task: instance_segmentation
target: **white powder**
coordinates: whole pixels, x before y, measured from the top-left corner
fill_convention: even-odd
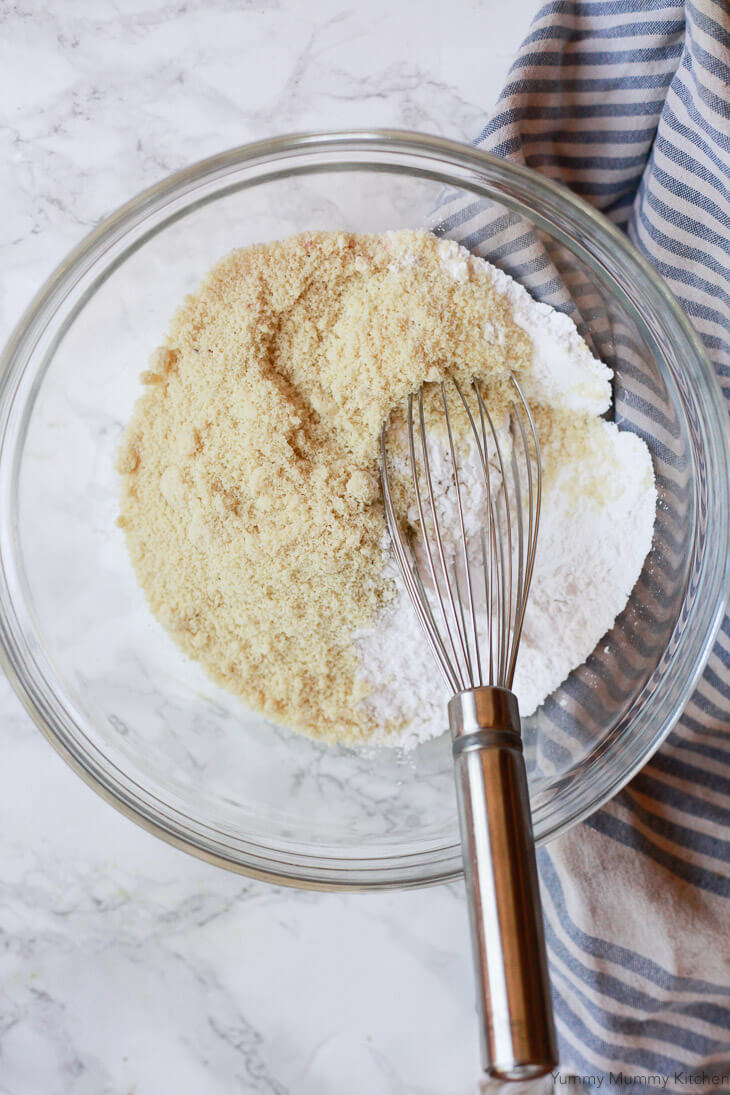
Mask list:
[[[533,300],[524,288],[507,275],[448,240],[440,243],[443,265],[455,280],[467,281],[476,263],[487,268],[495,287],[511,302],[514,319],[532,339],[532,370],[522,383],[528,401],[557,409],[595,414],[595,445],[576,453],[565,452],[544,491],[536,562],[514,684],[523,716],[531,715],[577,666],[585,661],[625,607],[651,546],[657,495],[650,453],[642,440],[597,417],[611,406],[610,369],[593,357],[569,317]],[[408,748],[446,731],[449,693],[421,630],[386,540],[384,544],[384,566],[397,585],[398,595],[371,630],[360,632],[356,640],[361,676],[371,692],[363,703],[381,728],[372,741]],[[434,447],[432,469],[441,529],[448,557],[457,557],[461,542],[450,464],[444,451]],[[474,452],[459,466],[468,538],[472,553],[478,540],[486,492],[482,474]],[[486,341],[499,340],[500,332],[490,323],[483,332]],[[506,424],[501,424],[499,444],[510,445]],[[492,490],[500,485],[496,469],[492,469]]]

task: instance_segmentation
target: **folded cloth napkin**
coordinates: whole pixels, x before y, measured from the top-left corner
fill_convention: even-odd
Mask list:
[[[561,1061],[556,1092],[583,1076],[588,1089],[664,1090],[677,1093],[730,1091],[730,618],[726,618],[701,684],[665,745],[629,786],[600,811],[540,852],[539,859]],[[714,363],[726,397],[730,398],[730,4],[722,0],[554,0],[540,10],[521,48],[494,114],[476,143],[491,152],[523,163],[566,184],[619,225],[666,279],[698,330]],[[461,222],[471,246],[479,246],[479,225],[465,223],[470,213],[462,209]],[[456,228],[460,212],[442,210]]]

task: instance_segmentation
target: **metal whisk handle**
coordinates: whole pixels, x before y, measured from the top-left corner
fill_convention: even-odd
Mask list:
[[[483,1066],[490,1075],[507,1081],[543,1076],[557,1066],[557,1051],[525,767],[523,756],[517,699],[511,691],[494,687],[479,687],[455,694],[449,704],[465,874],[468,893],[477,988]]]

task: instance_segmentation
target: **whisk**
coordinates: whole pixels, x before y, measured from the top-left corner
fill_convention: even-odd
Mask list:
[[[557,1065],[557,1053],[517,698],[511,690],[535,559],[542,489],[541,455],[534,418],[517,380],[513,376],[509,431],[497,429],[477,380],[465,392],[456,382],[442,383],[434,412],[428,416],[432,433],[440,418],[459,526],[455,558],[450,558],[440,520],[432,472],[433,450],[429,441],[423,389],[408,400],[407,424],[410,477],[421,536],[418,546],[398,521],[389,464],[389,433],[386,426],[381,435],[381,470],[386,520],[402,577],[427,641],[453,695],[448,704],[475,969],[483,1066],[487,1074],[503,1080],[523,1080],[544,1075]],[[480,535],[467,535],[464,495],[463,437],[455,437],[450,402],[466,411],[466,431],[483,478],[486,497]]]

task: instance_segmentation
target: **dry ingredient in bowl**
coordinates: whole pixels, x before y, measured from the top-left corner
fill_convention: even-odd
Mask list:
[[[540,545],[516,683],[523,714],[529,714],[585,659],[624,607],[650,548],[656,498],[650,454],[641,440],[598,417],[610,404],[610,369],[594,359],[569,318],[533,301],[518,283],[456,245],[420,231],[379,234],[313,233],[233,252],[216,266],[174,317],[169,334],[141,378],[146,386],[125,432],[117,463],[123,481],[120,518],[135,571],[155,615],[187,653],[200,661],[213,678],[274,720],[323,740],[411,745],[444,730],[445,694],[388,554],[378,475],[378,444],[381,427],[421,383],[453,376],[465,384],[477,375],[497,406],[511,371],[517,375],[538,417],[546,479]],[[439,505],[450,510],[448,483],[443,481]],[[473,497],[481,489],[473,466]]]

